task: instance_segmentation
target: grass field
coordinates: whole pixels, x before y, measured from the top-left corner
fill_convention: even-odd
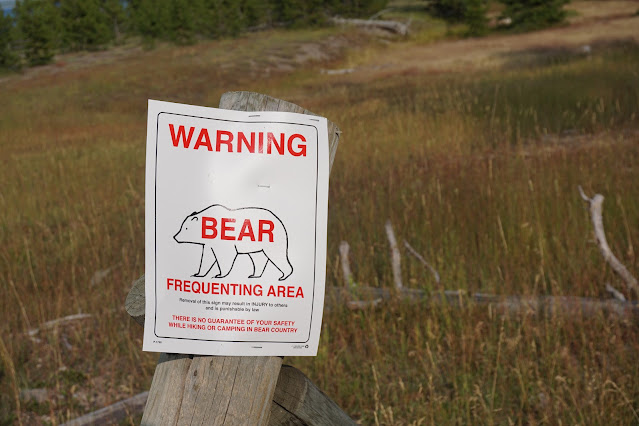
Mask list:
[[[253,90],[295,102],[336,122],[344,132],[331,177],[327,286],[343,286],[338,255],[339,241],[349,241],[354,279],[363,285],[392,287],[392,273],[384,223],[390,218],[401,241],[405,239],[442,274],[439,286],[420,263],[406,254],[402,266],[405,285],[434,293],[459,289],[505,295],[566,295],[609,298],[603,286],[609,282],[635,300],[602,259],[594,242],[588,213],[576,187],[603,194],[605,231],[613,251],[635,275],[639,274],[639,49],[637,34],[622,32],[639,26],[639,17],[616,16],[621,33],[608,33],[605,40],[588,39],[588,20],[541,35],[539,46],[520,35],[431,43],[431,30],[386,45],[350,29],[252,34],[233,41],[208,42],[186,47],[159,46],[150,52],[136,49],[65,57],[53,65],[0,80],[0,291],[0,424],[56,424],[148,389],[158,355],[141,352],[142,329],[123,312],[124,300],[132,281],[144,273],[144,161],[147,98],[214,106],[226,90]],[[376,309],[353,311],[338,306],[325,314],[319,354],[313,358],[288,358],[361,424],[639,424],[639,328],[635,321],[607,317],[503,316],[484,306],[455,307],[394,301]],[[29,337],[29,331],[52,319],[81,312],[94,316]],[[22,389],[47,388],[50,401],[38,402],[19,396]],[[320,68],[351,68],[355,73],[326,76]],[[639,10],[638,2],[604,2],[616,8],[625,3]],[[482,51],[475,63],[462,52]],[[591,2],[580,2],[584,11],[593,11]],[[446,61],[428,60],[448,52]],[[588,42],[590,54],[580,48]]]

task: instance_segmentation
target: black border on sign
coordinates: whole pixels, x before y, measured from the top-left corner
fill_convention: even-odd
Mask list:
[[[276,343],[280,344],[307,343],[310,341],[313,319],[316,280],[317,242],[317,218],[318,200],[319,170],[319,131],[316,125],[282,121],[250,121],[234,120],[206,117],[162,111],[158,113],[156,117],[155,164],[154,189],[154,240],[155,244],[154,251],[154,277],[155,303],[153,332],[156,337],[170,339],[194,341],[226,342],[231,343]],[[231,340],[209,339],[201,339],[182,337],[159,336],[156,329],[157,325],[157,284],[158,286],[157,262],[157,188],[159,132],[159,119],[162,114],[209,120],[237,123],[256,124],[287,124],[305,126],[313,128],[316,133],[315,139],[316,143],[316,186],[314,232],[314,245],[313,280],[311,308],[311,316],[309,324],[307,340],[302,341],[295,341],[291,342],[274,340]],[[255,114],[273,111],[254,111]]]

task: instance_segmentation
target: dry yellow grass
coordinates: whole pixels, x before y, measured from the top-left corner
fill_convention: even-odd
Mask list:
[[[602,286],[608,281],[623,289],[591,243],[588,217],[575,185],[605,194],[604,219],[613,250],[632,271],[639,272],[639,206],[638,49],[636,42],[594,43],[588,56],[573,49],[608,32],[608,25],[628,29],[638,18],[590,21],[537,33],[422,45],[410,39],[384,47],[351,30],[272,32],[187,47],[160,46],[155,51],[127,50],[61,58],[65,62],[1,80],[0,149],[0,242],[0,310],[4,313],[0,383],[0,419],[3,423],[56,424],[149,388],[156,355],[141,352],[141,329],[126,316],[122,305],[131,281],[143,273],[144,151],[147,98],[214,106],[224,90],[254,90],[296,102],[335,121],[345,131],[331,179],[328,268],[328,286],[342,284],[336,250],[340,240],[348,240],[356,281],[386,288],[392,281],[384,223],[390,217],[400,240],[405,238],[441,272],[442,284],[438,288],[418,261],[404,256],[404,282],[434,294],[445,288],[508,294],[608,297]],[[446,306],[396,303],[377,310],[354,312],[337,308],[326,314],[318,358],[289,358],[362,424],[541,424],[629,424],[639,420],[638,370],[639,334],[636,322],[604,317],[580,318],[499,315],[489,309],[470,305],[461,310]],[[28,337],[28,331],[49,320],[80,312],[91,312],[93,317]],[[47,388],[49,402],[19,401],[18,390]],[[343,68],[355,65],[356,73],[334,76],[319,73],[319,68]],[[107,277],[95,284],[96,273],[109,270]],[[619,2],[607,2],[616,13]],[[345,46],[357,46],[345,55]]]

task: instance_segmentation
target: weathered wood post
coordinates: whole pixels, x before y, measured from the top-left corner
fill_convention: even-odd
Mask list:
[[[314,424],[331,424],[331,418],[341,424],[355,424],[338,407],[301,374],[287,372],[284,378],[280,378],[282,357],[270,357],[198,356],[162,353],[158,361],[142,420],[143,425],[207,424],[216,425],[267,425],[272,410],[275,424],[313,424],[301,419],[305,416],[317,417],[319,421]],[[226,92],[220,100],[219,108],[243,111],[281,111],[315,115],[300,106],[265,95],[251,92]],[[127,296],[126,309],[135,320],[144,324],[144,281],[142,277]],[[334,123],[328,121],[329,151],[331,168],[336,152],[340,131]],[[278,379],[288,387],[294,384],[295,391],[282,390],[278,393],[280,402],[273,402]],[[322,420],[328,409],[329,417]],[[301,417],[293,412],[296,410],[301,413]]]

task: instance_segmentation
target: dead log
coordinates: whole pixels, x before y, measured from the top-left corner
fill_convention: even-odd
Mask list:
[[[519,315],[524,314],[556,316],[564,316],[568,318],[593,317],[598,315],[605,314],[621,319],[632,319],[639,320],[639,305],[635,302],[623,302],[613,299],[603,300],[583,297],[565,296],[512,296],[502,297],[489,294],[476,293],[471,296],[473,303],[480,305],[491,305],[499,312]]]
[[[149,392],[144,392],[114,404],[72,420],[63,424],[62,426],[81,426],[96,425],[117,424],[129,417],[133,417],[138,415],[142,412],[147,401]]]
[[[78,314],[70,315],[60,318],[48,321],[42,324],[38,327],[30,330],[28,332],[29,337],[34,338],[40,331],[47,330],[68,324],[79,320],[91,318],[92,314],[80,313]]]
[[[354,310],[364,310],[370,308],[375,308],[383,302],[383,298],[378,298],[373,300],[355,300],[347,301],[346,305],[349,309]]]
[[[361,27],[367,29],[379,29],[403,36],[408,35],[408,26],[400,22],[387,20],[379,20],[351,19],[347,19],[336,17],[331,18],[331,22],[337,25],[349,25]]]
[[[327,301],[334,305],[344,300],[352,300],[346,304],[349,309],[356,310],[380,306],[385,302],[399,300],[405,303],[426,303],[439,306],[443,305],[463,309],[472,305],[477,306],[490,306],[492,310],[502,314],[562,316],[569,318],[591,317],[602,314],[610,315],[620,319],[634,319],[639,320],[639,302],[623,302],[615,299],[603,300],[584,297],[564,296],[504,296],[481,293],[467,294],[463,291],[448,291],[432,293],[417,289],[403,288],[398,291],[393,289],[365,287],[350,291],[341,287],[328,287]]]
[[[321,72],[322,74],[331,75],[340,75],[353,73],[356,70],[353,68],[346,68],[344,69],[322,69]]]

